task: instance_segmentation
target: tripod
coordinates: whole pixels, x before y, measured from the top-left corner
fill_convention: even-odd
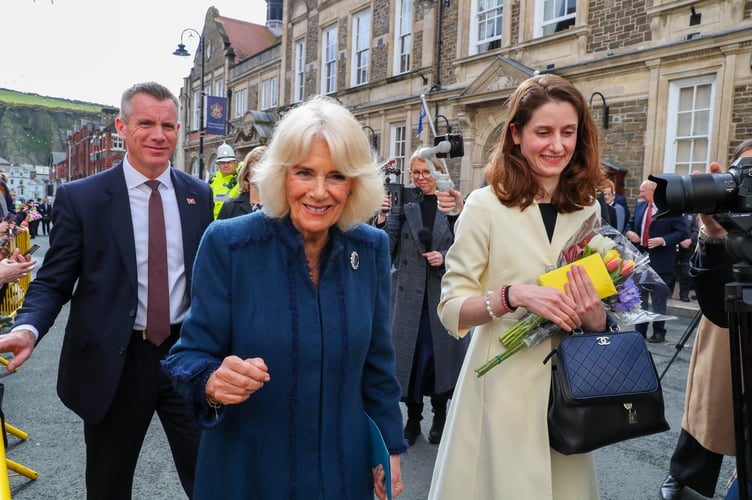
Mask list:
[[[749,481],[748,472],[749,459],[747,442],[752,428],[747,409],[752,408],[752,372],[749,363],[746,369],[742,369],[745,360],[752,360],[752,268],[747,264],[735,264],[733,268],[734,276],[738,281],[725,284],[725,304],[729,319],[730,351],[735,441],[738,481],[739,500],[749,500],[749,495],[747,486]],[[744,391],[745,386],[748,390]]]
[[[675,345],[676,351],[660,375],[659,380],[661,381],[666,373],[693,333],[696,329],[703,313],[698,309],[694,316],[688,325],[678,343]]]

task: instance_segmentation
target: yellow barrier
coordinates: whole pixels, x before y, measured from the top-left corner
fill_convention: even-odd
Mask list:
[[[14,317],[22,304],[27,290],[32,278],[31,274],[23,277],[16,282],[8,284],[5,294],[0,303],[0,327]],[[11,470],[32,480],[37,480],[38,472],[34,470],[7,458],[5,454],[5,448],[0,442],[0,500],[11,500],[10,486],[8,478],[8,471]],[[14,236],[10,244],[11,254],[17,247],[23,254],[30,246],[30,238],[28,229]],[[0,431],[9,433],[23,440],[29,437],[27,433],[5,422],[4,428]],[[9,360],[0,356],[0,363],[7,365]]]
[[[5,295],[0,303],[0,326],[2,326],[2,320],[8,318],[13,318],[18,310],[21,306],[32,277],[31,274],[23,277],[16,282],[8,284]],[[27,229],[14,236],[11,242],[11,254],[15,248],[19,248],[21,253],[25,252],[30,246],[30,237]]]
[[[36,480],[39,476],[38,472],[21,464],[7,458],[5,454],[5,446],[0,441],[0,500],[11,500],[11,495],[8,471],[11,470],[32,480]],[[27,433],[5,422],[5,427],[1,432],[7,432],[23,440],[27,439],[28,435]]]

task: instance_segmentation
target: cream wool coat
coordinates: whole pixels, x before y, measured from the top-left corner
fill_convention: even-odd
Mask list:
[[[520,307],[515,314],[476,327],[457,383],[437,457],[428,499],[455,500],[461,498],[480,500],[527,499],[595,500],[599,497],[592,454],[564,456],[551,449],[548,441],[547,414],[551,374],[551,366],[541,362],[559,339],[549,338],[533,349],[520,351],[479,379],[473,370],[505,350],[497,339],[527,311]],[[558,215],[553,240],[549,243],[542,217],[536,203],[523,211],[502,206],[489,187],[471,192],[455,228],[455,240],[446,257],[446,273],[442,282],[442,295],[438,310],[440,318],[451,334],[460,337],[467,335],[468,329],[459,329],[459,311],[465,299],[499,289],[502,284],[535,283],[548,266],[556,266],[559,254],[569,239],[591,214],[600,212],[597,203],[578,212]]]
[[[685,411],[681,425],[705,448],[716,453],[726,455],[735,455],[735,448],[733,420],[733,407],[731,383],[729,330],[718,326],[703,316],[698,326],[690,361],[685,398]]]

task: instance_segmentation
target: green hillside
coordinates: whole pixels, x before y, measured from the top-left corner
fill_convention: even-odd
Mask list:
[[[5,103],[11,106],[28,106],[38,108],[47,108],[86,113],[99,113],[104,108],[110,108],[110,106],[58,98],[48,97],[5,89],[0,89],[0,103]]]
[[[0,89],[0,157],[15,163],[30,163],[43,166],[49,162],[50,154],[54,152],[66,152],[68,135],[88,124],[90,131],[94,126],[112,122],[118,110],[110,106],[61,98],[49,97],[6,89]]]

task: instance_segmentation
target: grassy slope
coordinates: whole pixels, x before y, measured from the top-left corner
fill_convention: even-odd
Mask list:
[[[89,113],[99,113],[103,107],[110,107],[92,103],[42,96],[35,94],[28,94],[6,89],[0,89],[0,103],[5,103],[15,106],[23,106],[42,107],[67,110]]]

